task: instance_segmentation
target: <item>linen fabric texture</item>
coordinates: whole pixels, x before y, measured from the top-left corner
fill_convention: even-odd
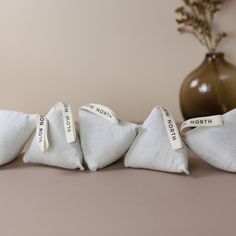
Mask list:
[[[125,121],[121,121],[117,124],[107,120],[91,112],[81,109],[79,111],[79,124],[81,143],[85,161],[90,171],[95,171],[105,167],[113,163],[122,157],[127,151],[134,140],[137,134],[138,125],[136,124]]]
[[[137,136],[130,148],[125,157],[124,163],[125,167],[141,168],[148,169],[163,171],[167,172],[182,173],[188,174],[188,156],[186,148],[184,144],[182,148],[176,150],[172,149],[171,144],[169,139],[161,110],[156,106],[144,122],[142,127],[139,131]]]
[[[66,137],[63,120],[62,112],[57,106],[53,106],[50,110],[46,116],[48,123],[48,132],[49,148],[44,152],[41,151],[37,141],[37,136],[35,134],[31,143],[29,147],[24,156],[23,161],[26,163],[35,163],[64,168],[69,169],[75,169],[79,168],[80,170],[84,170],[83,165],[82,167],[83,156],[79,140],[78,133],[75,141],[71,143],[67,143]]]
[[[223,126],[209,127],[198,127],[188,131],[184,135],[184,140],[190,149],[199,157],[206,162],[215,167],[219,169],[232,172],[236,172],[236,108],[222,115],[223,122]]]
[[[0,166],[8,163],[14,160],[19,155],[21,151],[33,132],[35,128],[36,124],[34,115],[31,115],[20,112],[13,111],[1,110],[0,113],[0,151],[1,149],[0,156]]]

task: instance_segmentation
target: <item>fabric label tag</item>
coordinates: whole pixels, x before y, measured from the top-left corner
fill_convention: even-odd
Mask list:
[[[169,140],[171,144],[173,150],[176,150],[182,148],[183,146],[182,140],[180,136],[179,131],[175,122],[171,114],[167,108],[161,107],[157,107],[161,110],[165,125]]]
[[[69,105],[69,104],[60,102],[62,103],[60,103],[57,104],[57,107],[61,110],[63,119],[65,133],[67,142],[70,143],[71,143],[75,142],[77,135],[76,136],[76,131],[73,117],[71,109]]]
[[[39,145],[41,152],[45,152],[49,147],[48,136],[48,119],[47,121],[46,117],[38,115],[37,120],[37,125],[36,132],[38,145]]]
[[[207,127],[222,126],[223,124],[223,122],[222,115],[213,115],[215,116],[210,116],[204,117],[194,118],[187,120],[186,121],[182,123],[180,130],[182,131],[186,128],[195,127]]]
[[[85,105],[80,108],[81,109],[88,111],[101,117],[107,120],[116,124],[120,123],[118,122],[120,121],[116,118],[116,114],[109,108],[103,105],[91,103],[86,105]]]

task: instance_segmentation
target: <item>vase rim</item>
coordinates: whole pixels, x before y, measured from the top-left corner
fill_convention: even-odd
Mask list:
[[[222,56],[225,54],[222,52],[209,52],[204,55],[208,56],[217,55],[218,56]]]
[[[217,59],[221,60],[224,59],[224,53],[220,52],[208,52],[210,53],[206,53],[205,56],[205,60],[210,61],[217,60]]]

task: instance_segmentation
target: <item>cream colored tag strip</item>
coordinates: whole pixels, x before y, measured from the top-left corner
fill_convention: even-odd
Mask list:
[[[175,122],[171,114],[167,108],[161,107],[157,107],[161,110],[165,125],[169,140],[173,150],[175,150],[179,149],[183,147],[183,145],[181,137],[179,133],[179,131]]]
[[[46,117],[38,115],[37,118],[37,124],[36,131],[37,141],[40,148],[41,152],[45,152],[49,147],[48,136],[48,121]]]
[[[182,123],[181,128],[180,127],[181,133],[185,128],[198,127],[207,127],[222,126],[223,124],[223,122],[222,115],[215,115],[213,116],[201,117],[189,119]]]
[[[116,124],[120,123],[118,122],[120,121],[116,118],[116,114],[109,108],[103,105],[91,103],[81,107],[80,109],[88,111],[101,117],[107,120]]]
[[[60,103],[57,104],[57,107],[61,110],[63,119],[65,133],[67,142],[69,143],[73,143],[76,139],[77,135],[76,136],[76,131],[73,117],[71,109],[69,105],[70,104],[60,102]]]

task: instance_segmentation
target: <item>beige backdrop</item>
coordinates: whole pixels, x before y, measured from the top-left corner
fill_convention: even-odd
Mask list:
[[[184,77],[201,62],[205,51],[192,37],[179,35],[176,30],[174,9],[180,4],[182,0],[24,0],[0,0],[0,76],[1,80],[0,93],[0,103],[1,109],[12,109],[45,114],[50,107],[59,100],[69,101],[75,110],[81,105],[90,102],[102,103],[109,106],[115,110],[120,118],[132,120],[144,120],[154,105],[164,105],[169,107],[177,119],[181,119],[178,98],[179,87]],[[219,15],[219,23],[230,35],[221,47],[230,61],[236,64],[236,0],[230,0]]]

